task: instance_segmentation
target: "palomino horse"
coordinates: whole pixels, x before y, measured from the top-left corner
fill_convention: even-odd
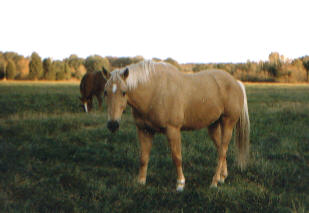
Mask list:
[[[80,83],[80,91],[81,95],[80,99],[83,105],[83,107],[86,113],[92,109],[92,99],[93,95],[95,95],[97,99],[99,104],[99,108],[101,108],[102,104],[102,93],[104,89],[106,81],[104,77],[103,76],[101,71],[98,71],[94,72],[87,72],[83,77]],[[106,69],[105,72],[107,72]]]
[[[233,129],[236,125],[236,142],[238,149],[238,161],[239,165],[242,169],[246,166],[249,150],[249,120],[246,93],[244,85],[226,72],[218,70],[203,71],[195,74],[185,74],[177,70],[174,66],[164,63],[157,63],[150,61],[144,61],[119,70],[114,70],[111,74],[107,72],[102,72],[108,81],[105,86],[104,95],[107,103],[108,121],[107,126],[109,130],[113,132],[117,130],[122,113],[128,103],[132,107],[141,149],[140,166],[138,182],[142,184],[146,184],[146,176],[150,152],[152,145],[152,139],[156,133],[164,133],[167,137],[171,150],[173,160],[176,167],[178,177],[177,182],[177,191],[183,191],[185,184],[185,179],[182,168],[181,139],[181,130],[193,130],[208,127],[208,131],[218,151],[218,161],[216,170],[211,183],[211,187],[217,187],[218,182],[223,183],[228,175],[226,157],[228,146],[232,136]]]

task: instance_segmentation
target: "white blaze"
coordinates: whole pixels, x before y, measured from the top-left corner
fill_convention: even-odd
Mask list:
[[[117,89],[117,85],[115,84],[113,84],[112,91],[114,93],[116,93]]]
[[[85,102],[84,104],[85,112],[89,113],[88,112],[87,103]]]

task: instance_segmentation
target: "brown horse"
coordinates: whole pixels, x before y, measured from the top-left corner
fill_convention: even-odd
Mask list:
[[[145,184],[150,151],[152,146],[152,139],[156,133],[164,133],[167,137],[171,150],[173,160],[176,167],[178,177],[177,182],[177,191],[183,191],[185,184],[185,179],[182,168],[181,139],[181,130],[193,130],[208,127],[208,131],[218,151],[218,161],[216,170],[212,180],[211,186],[216,188],[218,182],[223,183],[228,174],[227,169],[226,155],[234,127],[236,127],[236,142],[238,149],[238,162],[241,169],[245,168],[247,161],[249,150],[249,120],[246,93],[244,85],[226,72],[218,70],[203,71],[195,74],[185,74],[177,70],[174,66],[163,63],[157,63],[150,61],[147,61],[132,65],[120,70],[115,70],[110,74],[104,71],[103,74],[108,80],[105,87],[104,95],[107,102],[108,121],[107,126],[109,130],[113,132],[117,130],[122,113],[128,103],[132,107],[141,149],[140,163],[140,167],[138,179],[138,183]]]
[[[95,72],[87,72],[83,77],[80,83],[80,91],[81,95],[80,99],[83,105],[84,111],[86,112],[91,111],[92,107],[92,99],[93,95],[95,95],[97,99],[99,104],[99,108],[101,108],[102,104],[102,93],[104,89],[106,82],[106,81],[101,71],[97,71]],[[105,72],[109,72],[107,71],[105,70]]]

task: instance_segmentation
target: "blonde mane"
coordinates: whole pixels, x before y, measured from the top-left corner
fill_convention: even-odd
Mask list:
[[[158,73],[159,69],[156,69],[156,65],[173,66],[163,62],[154,62],[150,60],[146,60],[148,61],[143,61],[136,64],[134,64],[130,65],[125,68],[115,70],[111,72],[112,76],[111,77],[112,81],[117,79],[121,79],[120,75],[124,72],[127,67],[129,70],[129,75],[127,79],[126,80],[126,84],[128,88],[128,89],[132,89],[136,88],[139,84],[145,83],[150,80],[151,76],[155,73]]]

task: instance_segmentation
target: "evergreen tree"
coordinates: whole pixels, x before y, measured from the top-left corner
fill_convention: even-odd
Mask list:
[[[29,78],[32,80],[37,80],[42,78],[43,76],[43,67],[42,63],[41,58],[36,52],[33,52],[31,56],[31,58],[29,66]]]
[[[8,60],[8,62],[6,70],[6,76],[8,80],[13,80],[15,78],[16,74],[16,66],[13,60]]]

